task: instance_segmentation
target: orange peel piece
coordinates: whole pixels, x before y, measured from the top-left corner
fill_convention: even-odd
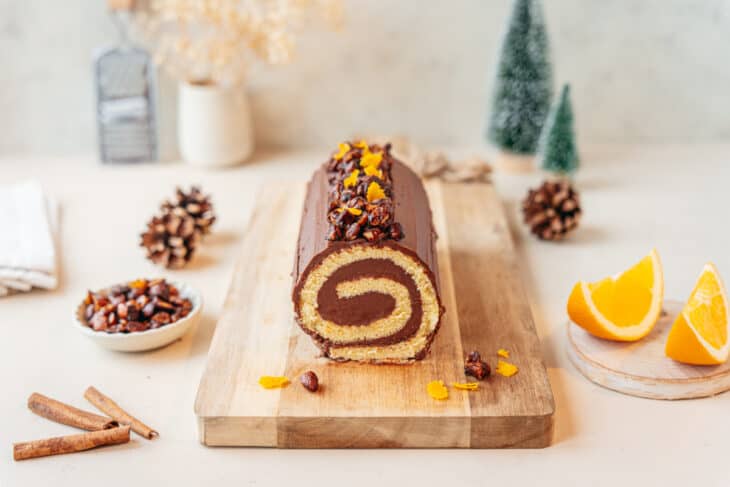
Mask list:
[[[338,213],[342,213],[346,211],[350,214],[354,216],[358,216],[362,215],[363,211],[362,209],[351,207],[340,207],[335,210]]]
[[[377,166],[373,165],[369,165],[364,167],[364,173],[369,176],[376,176],[382,180],[383,176],[382,170],[378,169]]]
[[[516,374],[519,370],[517,366],[502,360],[499,360],[496,368],[495,372],[505,377],[510,377]]]
[[[368,152],[363,155],[360,161],[360,166],[364,168],[371,167],[371,166],[377,169],[382,161],[383,154],[379,152],[374,153]]]
[[[338,153],[333,156],[335,160],[341,160],[347,152],[349,152],[351,148],[349,144],[347,143],[340,143],[338,146]]]
[[[443,380],[435,380],[428,383],[427,387],[427,391],[430,396],[434,399],[439,400],[444,400],[448,398],[448,390],[444,384]]]
[[[135,279],[137,280],[130,281],[128,284],[129,287],[134,289],[138,289],[145,288],[147,285],[147,281],[144,279]]]
[[[343,180],[343,184],[345,188],[349,188],[355,186],[357,183],[358,177],[360,172],[358,169],[354,169],[350,174],[350,175]]]
[[[267,389],[272,389],[281,388],[291,383],[287,377],[279,376],[262,376],[259,380],[259,384],[263,387]]]
[[[466,383],[454,383],[450,384],[456,389],[461,390],[471,391],[475,391],[479,389],[479,384],[476,382],[470,382]]]
[[[510,354],[511,353],[507,350],[502,348],[497,351],[497,355],[504,358],[509,358]]]
[[[377,182],[373,181],[369,185],[367,189],[366,197],[368,202],[372,202],[387,197],[383,189]]]

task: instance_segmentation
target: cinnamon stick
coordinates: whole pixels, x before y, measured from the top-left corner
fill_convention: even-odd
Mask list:
[[[113,428],[120,425],[113,419],[82,410],[53,399],[38,393],[33,393],[28,400],[28,408],[33,412],[38,415],[56,422],[90,431],[94,431]]]
[[[126,443],[130,441],[130,427],[125,425],[103,430],[88,432],[80,434],[64,436],[18,443],[13,445],[13,456],[15,461],[47,456],[71,453],[87,450],[102,446]]]
[[[116,403],[111,399],[100,392],[91,385],[84,393],[84,397],[96,407],[100,410],[116,420],[121,424],[125,424],[130,425],[132,430],[138,434],[148,439],[152,439],[160,435],[159,433],[126,412]]]

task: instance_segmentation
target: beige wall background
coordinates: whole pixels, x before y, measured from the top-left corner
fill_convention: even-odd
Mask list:
[[[353,133],[402,133],[427,144],[482,144],[495,58],[510,4],[508,0],[345,0],[346,24],[340,33],[310,32],[301,42],[294,65],[256,70],[249,83],[259,146],[295,147],[328,145]],[[580,143],[652,141],[707,141],[730,138],[730,0],[544,0],[544,7],[551,39],[557,81],[572,83]],[[0,154],[84,154],[95,150],[95,124],[91,58],[93,49],[113,42],[117,35],[102,0],[0,0]],[[175,82],[161,77],[160,92],[162,146],[165,157],[175,157]]]

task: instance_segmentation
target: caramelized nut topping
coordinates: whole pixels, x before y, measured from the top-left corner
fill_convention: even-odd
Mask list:
[[[391,173],[393,159],[390,153],[390,144],[381,147],[363,140],[356,142],[346,142],[339,145],[338,152],[331,157],[326,166],[330,188],[328,198],[328,219],[330,226],[326,239],[332,241],[342,240],[351,241],[361,239],[371,242],[378,242],[384,239],[401,240],[404,236],[402,226],[394,221],[394,206],[391,192],[392,188]]]
[[[485,362],[481,360],[481,357],[479,351],[473,351],[468,354],[465,362],[464,369],[465,375],[472,376],[479,380],[483,380],[489,376],[491,372],[490,366]]]
[[[96,331],[102,331],[108,333],[126,333],[143,331],[160,327],[174,322],[188,315],[192,309],[193,305],[189,299],[181,297],[178,289],[163,279],[151,281],[140,279],[124,285],[113,286],[107,290],[96,292],[88,292],[82,306],[84,306],[84,318],[87,325]]]
[[[312,371],[308,371],[301,375],[300,379],[301,385],[311,392],[316,392],[319,388],[319,384],[317,375]]]

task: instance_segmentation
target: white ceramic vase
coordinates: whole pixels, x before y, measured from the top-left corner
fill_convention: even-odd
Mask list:
[[[198,84],[183,82],[179,83],[178,103],[178,143],[181,156],[189,164],[202,167],[226,167],[242,163],[250,156],[254,145],[250,109],[246,92],[243,88],[226,88],[211,84]]]

